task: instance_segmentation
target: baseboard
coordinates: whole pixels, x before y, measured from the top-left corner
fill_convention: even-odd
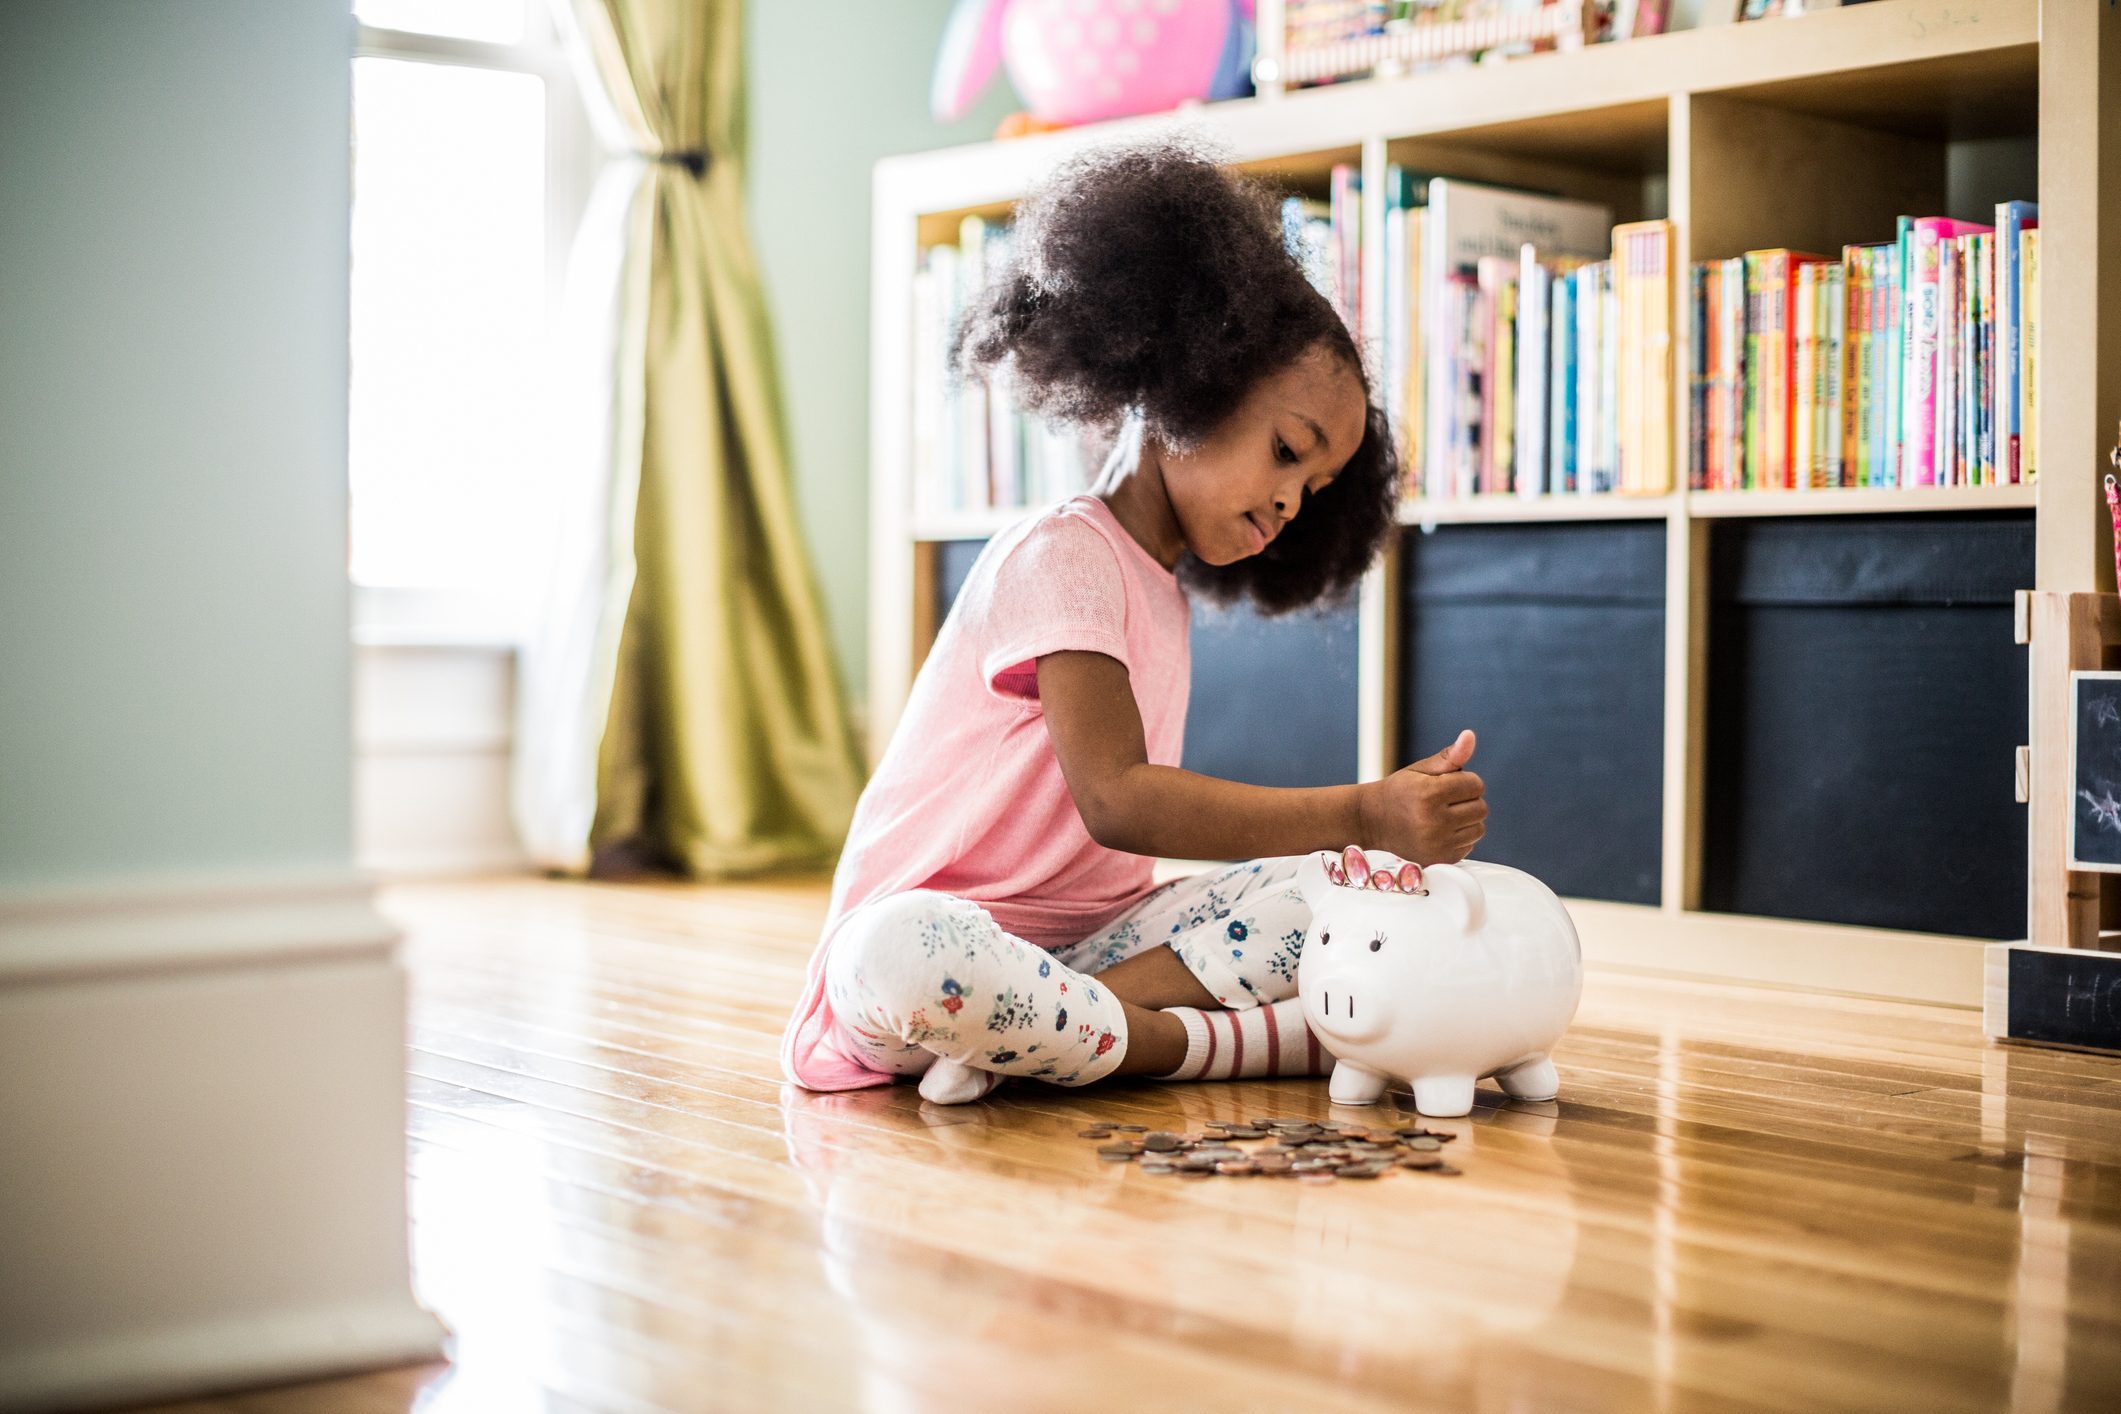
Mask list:
[[[1654,907],[1572,899],[1565,901],[1578,930],[1586,965],[1611,971],[1979,1009],[1983,996],[1984,943],[1980,940],[1870,928],[1701,912],[1668,912]]]
[[[443,1331],[411,1298],[405,1215],[405,983],[394,928],[373,909],[369,884],[351,873],[126,882],[102,888],[0,894],[0,1130],[9,1156],[0,1179],[0,1408],[57,1409],[312,1377],[439,1355]]]
[[[371,882],[362,874],[348,870],[339,872],[201,875],[130,879],[88,887],[0,890],[0,985],[43,977],[178,970],[199,967],[383,954],[393,946],[398,934],[373,908]]]
[[[336,1306],[200,1322],[139,1337],[81,1341],[26,1357],[14,1356],[0,1370],[0,1409],[52,1411],[92,1409],[318,1379],[431,1360],[440,1353],[441,1330],[434,1317],[405,1299],[376,1304]]]

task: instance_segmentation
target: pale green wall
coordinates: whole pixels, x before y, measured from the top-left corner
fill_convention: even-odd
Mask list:
[[[350,16],[343,0],[8,0],[0,4],[0,888],[83,884],[145,874],[344,868],[350,859],[345,485]]]
[[[1018,106],[1003,71],[977,109],[955,125],[939,125],[928,116],[929,83],[949,0],[824,0],[803,4],[752,0],[748,7],[749,211],[775,334],[793,441],[797,500],[827,606],[833,642],[852,695],[866,699],[867,474],[870,205],[872,166],[885,155],[987,140],[1002,117]]]

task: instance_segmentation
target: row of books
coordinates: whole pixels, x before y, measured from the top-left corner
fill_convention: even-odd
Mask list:
[[[1289,198],[1281,211],[1288,246],[1379,364],[1381,397],[1402,450],[1408,497],[1438,501],[1486,495],[1665,494],[1675,482],[1672,416],[1673,230],[1666,220],[1614,225],[1601,205],[1387,168],[1377,327],[1365,341],[1360,174],[1344,165],[1331,172],[1326,199]],[[1994,227],[1936,218],[1902,218],[1897,241],[1846,247],[1840,260],[1768,249],[1693,267],[1682,308],[1691,319],[1689,486],[1702,490],[1973,485],[2029,480],[2036,473],[2038,208],[2016,201],[1999,206]],[[1080,491],[1093,479],[1095,449],[1078,433],[1017,412],[1003,388],[956,383],[945,368],[949,336],[961,312],[1010,252],[1007,226],[968,216],[956,243],[926,250],[913,286],[916,514],[1041,505]]]
[[[1338,60],[1322,72],[1298,82],[1333,82],[1377,72],[1419,72],[1499,60],[1558,46],[1564,29],[1573,41],[1603,42],[1652,36],[1666,31],[1670,0],[1284,0],[1284,55],[1296,74],[1309,75],[1314,67],[1302,61],[1316,51],[1334,51]],[[1534,23],[1543,10],[1559,16],[1554,24]]]
[[[1691,273],[1692,341],[1690,483],[1700,490],[1991,485],[2031,481],[2037,474],[2038,216],[2035,204],[2016,200],[1998,205],[1993,226],[1935,217],[1901,218],[1894,241],[1846,246],[1839,261],[1782,248],[1696,264]]]
[[[1395,167],[1387,171],[1379,347],[1385,408],[1401,440],[1410,496],[1444,501],[1476,495],[1659,494],[1671,489],[1671,224],[1662,220],[1613,225],[1609,209],[1590,203],[1444,178],[1423,179]]]
[[[960,224],[958,243],[934,245],[923,252],[912,284],[912,427],[916,516],[930,516],[978,509],[1029,507],[1067,498],[1086,489],[1095,470],[1090,446],[1077,430],[1052,424],[1016,409],[1003,386],[959,381],[948,372],[950,333],[989,277],[1009,259],[1011,235],[1008,225],[969,215]]]

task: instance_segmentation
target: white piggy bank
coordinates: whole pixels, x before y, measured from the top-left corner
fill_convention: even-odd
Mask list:
[[[1391,1079],[1410,1080],[1417,1110],[1428,1117],[1462,1116],[1471,1110],[1476,1080],[1491,1075],[1512,1098],[1548,1101],[1558,1093],[1558,1078],[1548,1053],[1575,1015],[1583,985],[1580,948],[1572,920],[1555,894],[1530,874],[1481,861],[1421,868],[1381,852],[1366,853],[1351,846],[1340,855],[1316,852],[1297,871],[1301,892],[1313,915],[1299,963],[1298,984],[1305,1018],[1337,1062],[1328,1092],[1335,1103],[1368,1104],[1380,1099]]]

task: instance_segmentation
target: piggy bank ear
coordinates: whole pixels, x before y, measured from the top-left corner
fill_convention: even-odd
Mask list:
[[[1474,874],[1461,867],[1438,863],[1423,871],[1429,898],[1442,907],[1461,933],[1470,934],[1485,926],[1485,893]]]
[[[1321,851],[1307,855],[1296,871],[1296,880],[1302,898],[1314,911],[1323,905],[1328,896],[1328,892],[1335,887],[1327,872],[1326,861],[1331,857],[1329,852]]]

